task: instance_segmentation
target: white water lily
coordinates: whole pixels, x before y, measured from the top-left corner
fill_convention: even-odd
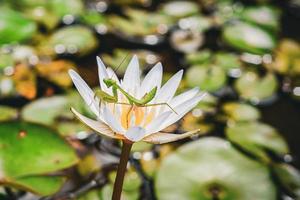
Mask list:
[[[91,128],[102,135],[117,139],[126,140],[130,142],[134,142],[143,141],[151,143],[160,144],[179,140],[193,135],[199,132],[199,130],[190,131],[182,134],[175,134],[162,132],[162,130],[178,121],[187,113],[198,104],[205,94],[200,92],[198,88],[194,88],[174,97],[176,91],[182,78],[183,70],[181,70],[173,76],[161,87],[163,72],[161,63],[157,63],[148,73],[142,81],[140,77],[141,75],[137,56],[133,56],[128,66],[123,79],[120,81],[111,68],[106,68],[101,59],[97,57],[100,86],[101,90],[112,95],[112,89],[107,87],[103,80],[110,78],[114,79],[126,92],[138,99],[140,99],[148,92],[155,87],[157,87],[157,91],[153,99],[147,104],[168,103],[172,110],[168,106],[164,105],[143,107],[134,105],[131,109],[132,106],[104,102],[100,100],[82,78],[74,71],[70,69],[69,73],[78,91],[86,103],[98,118],[95,120],[82,115],[73,108],[71,108],[72,112],[84,123]],[[118,96],[119,102],[128,103],[127,99],[118,89]]]

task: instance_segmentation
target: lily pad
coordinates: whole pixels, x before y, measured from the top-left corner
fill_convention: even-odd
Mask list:
[[[248,7],[240,14],[242,19],[251,23],[253,23],[272,30],[277,30],[279,27],[280,18],[279,20],[280,14],[276,8],[275,8],[267,6],[260,6],[256,7]]]
[[[298,198],[300,198],[300,171],[293,167],[293,166],[286,164],[275,164],[273,167],[274,171],[280,182],[282,186]]]
[[[47,174],[70,167],[77,162],[77,156],[71,147],[51,129],[43,126],[26,122],[10,121],[12,122],[4,122],[0,123],[0,159],[1,163],[0,180],[3,184],[12,185],[27,190],[44,195],[55,192],[60,188],[63,182],[63,177],[47,176]]]
[[[172,17],[177,18],[181,18],[186,17],[191,15],[196,14],[199,12],[199,8],[197,3],[189,1],[171,1],[173,2],[169,2],[163,5],[162,10],[163,13]]]
[[[70,110],[69,112],[70,106],[67,98],[63,96],[53,96],[55,97],[50,97],[42,98],[38,100],[32,102],[26,105],[21,112],[21,115],[24,120],[47,125],[51,125],[55,123],[56,118],[60,116],[61,114],[70,112]],[[70,114],[71,117],[71,112]]]
[[[259,119],[260,117],[260,113],[258,109],[250,105],[242,103],[230,102],[228,102],[222,106],[222,109],[225,113],[229,120],[238,121],[254,121]]]
[[[256,54],[262,54],[267,53],[273,50],[273,49],[276,45],[276,41],[274,37],[268,32],[261,28],[257,26],[243,22],[239,22],[225,26],[223,30],[223,38],[226,43],[231,46],[240,50]]]
[[[214,57],[214,61],[216,65],[221,67],[227,71],[231,69],[238,68],[242,67],[241,66],[241,62],[240,64],[239,57],[237,55],[232,53],[231,53],[220,52],[216,53]]]
[[[267,153],[266,150],[270,151],[278,155],[283,155],[289,152],[288,146],[286,142],[282,136],[272,127],[266,124],[261,123],[257,122],[248,122],[244,123],[234,123],[229,125],[226,129],[226,134],[229,140],[238,145],[245,150],[254,155],[262,159],[267,162],[269,162],[270,158]]]
[[[13,108],[14,107],[4,106],[0,106],[0,113],[1,113],[0,117],[0,121],[4,121],[9,120],[16,119],[18,115],[18,113],[17,109]]]
[[[223,69],[217,66],[211,65],[207,66],[203,66],[195,65],[188,69],[187,73],[186,74],[186,79],[188,86],[193,87],[197,86],[201,89],[205,91],[214,92],[222,88],[225,84],[227,80],[226,73]]]
[[[259,77],[259,76],[256,72],[252,71],[245,71],[241,76],[235,83],[234,87],[242,98],[248,100],[249,100],[253,103],[257,104],[264,100],[267,100],[274,96],[277,90],[278,86],[277,80],[274,74],[272,73],[268,73],[263,77]]]
[[[42,52],[47,55],[64,54],[75,54],[81,56],[85,55],[93,51],[98,45],[98,41],[97,39],[91,30],[83,26],[79,25],[74,25],[72,26],[64,27],[53,33],[50,37],[41,47]]]
[[[211,51],[207,50],[202,50],[204,51],[200,51],[187,54],[186,55],[185,57],[188,63],[194,65],[199,65],[207,63],[211,60],[212,56],[212,55]]]
[[[172,20],[167,16],[160,13],[152,13],[148,12],[138,9],[125,9],[125,12],[128,18],[122,17],[115,15],[110,16],[108,19],[111,26],[110,27],[115,33],[119,32],[121,37],[132,36],[162,35],[167,33],[169,27],[172,23]],[[149,40],[153,39],[155,38],[151,36]],[[144,39],[147,40],[147,38]]]
[[[268,168],[262,164],[246,157],[234,148],[226,141],[222,139],[211,137],[192,142],[182,146],[164,160],[158,172],[155,182],[155,188],[159,200],[180,200],[185,199],[194,200],[209,200],[213,199],[226,200],[250,200],[257,199],[272,200],[276,199],[276,189],[270,177]],[[176,174],[181,176],[176,176]]]
[[[139,198],[139,188],[141,184],[141,181],[137,173],[131,169],[127,171],[127,172],[125,175],[123,189],[121,200],[138,200]],[[112,173],[111,173],[109,177],[110,177],[111,183],[108,184],[102,188],[101,193],[101,200],[110,200],[112,195],[113,189],[113,184],[115,177],[116,174],[114,172]]]
[[[8,9],[0,9],[0,25],[1,23],[0,31],[0,45],[5,44],[16,42],[20,42],[29,39],[33,36],[37,29],[37,28],[36,24],[32,21],[24,17],[19,13],[15,11]]]
[[[300,74],[300,44],[295,41],[287,39],[285,39],[281,41],[277,50],[275,53],[275,60],[271,65],[266,67],[270,67],[280,74],[283,74],[291,76],[298,75]]]

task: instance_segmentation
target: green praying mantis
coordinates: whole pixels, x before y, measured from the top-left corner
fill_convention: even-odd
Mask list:
[[[109,88],[113,88],[112,89],[113,96],[107,93],[100,89],[95,92],[95,97],[97,97],[104,102],[118,104],[133,106],[142,107],[158,106],[163,105],[168,106],[173,112],[177,114],[175,110],[167,103],[159,103],[147,104],[152,100],[153,100],[155,96],[157,91],[157,86],[152,89],[147,93],[140,99],[138,99],[134,97],[128,93],[122,88],[119,86],[115,80],[111,78],[108,78],[103,80],[104,84]],[[128,102],[129,103],[122,102],[118,102],[118,90],[127,98]]]
[[[104,84],[108,87],[106,88],[112,88],[112,95],[100,89],[96,90],[95,92],[95,96],[94,98],[98,97],[100,99],[99,106],[101,106],[101,102],[102,102],[125,105],[130,106],[130,108],[127,114],[127,120],[128,120],[128,116],[131,112],[134,106],[141,107],[161,106],[162,105],[168,106],[170,110],[177,114],[177,112],[167,103],[155,103],[149,104],[154,98],[157,92],[157,87],[152,88],[149,92],[148,92],[140,99],[138,99],[131,95],[118,85],[118,83],[112,77],[110,78],[103,79]],[[118,90],[127,98],[128,102],[119,102],[118,94]],[[117,68],[118,69],[122,64],[127,57],[128,53],[125,58],[122,61]],[[128,125],[128,121],[127,122]]]

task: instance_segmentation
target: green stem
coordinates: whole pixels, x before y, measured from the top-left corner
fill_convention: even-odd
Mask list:
[[[114,187],[113,191],[112,200],[120,200],[122,191],[123,183],[126,170],[127,164],[129,157],[131,149],[133,143],[131,143],[127,141],[123,141],[122,150],[120,158],[120,161],[118,166],[117,173],[115,180]]]

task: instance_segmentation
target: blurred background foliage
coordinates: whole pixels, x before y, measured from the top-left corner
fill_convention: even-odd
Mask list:
[[[67,73],[69,69],[77,70],[93,88],[99,88],[95,56],[100,56],[108,66],[114,69],[126,58],[116,73],[122,76],[131,56],[137,53],[144,74],[156,63],[160,61],[164,64],[165,81],[177,70],[185,67],[185,75],[178,92],[197,86],[209,93],[184,119],[166,130],[178,133],[198,128],[202,130],[201,135],[179,142],[160,146],[138,143],[134,145],[124,186],[122,200],[183,200],[207,200],[211,199],[230,200],[287,200],[300,199],[300,137],[298,133],[300,129],[300,0],[212,0],[178,1],[133,0],[1,0],[0,5],[0,199],[44,200],[55,199],[106,200],[111,198],[113,182],[120,152],[119,143],[100,136],[80,123],[69,110],[71,106],[88,116],[94,117],[75,90]]]

